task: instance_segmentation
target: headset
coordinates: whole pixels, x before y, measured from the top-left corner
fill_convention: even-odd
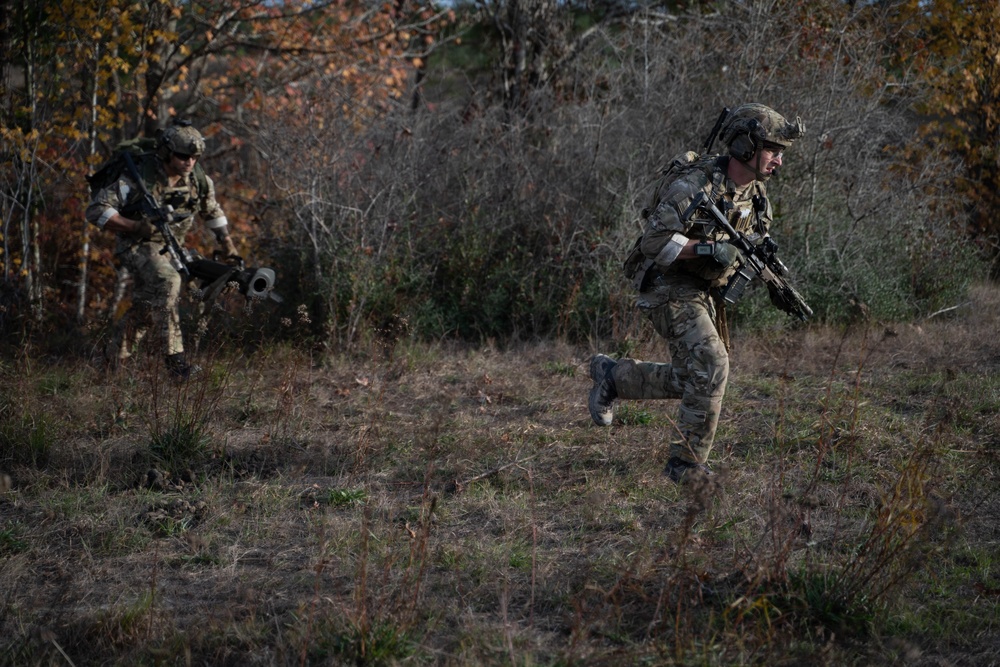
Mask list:
[[[766,131],[761,123],[755,118],[750,118],[746,123],[745,130],[734,128],[731,129],[740,132],[729,142],[729,152],[732,157],[741,162],[748,162],[757,150],[762,147],[766,136]]]

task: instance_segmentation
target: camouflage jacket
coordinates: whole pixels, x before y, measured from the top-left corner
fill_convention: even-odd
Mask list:
[[[657,185],[649,203],[645,230],[626,262],[626,274],[634,280],[639,291],[639,305],[652,307],[664,303],[670,290],[665,288],[672,284],[682,283],[707,289],[725,284],[735,268],[721,269],[710,256],[682,260],[676,258],[688,240],[707,241],[725,241],[727,237],[702,210],[692,211],[686,220],[684,216],[697,193],[702,191],[716,203],[723,197],[732,206],[726,215],[735,229],[746,234],[756,244],[767,236],[772,220],[772,211],[766,196],[765,182],[755,181],[739,189],[726,175],[729,157],[725,156],[707,156],[692,163],[679,174]],[[755,197],[766,205],[758,212],[753,205]]]
[[[206,175],[199,179],[193,172],[175,186],[169,186],[167,174],[159,158],[152,157],[143,161],[138,167],[147,188],[160,205],[171,206],[178,217],[188,214],[186,218],[171,224],[171,230],[179,242],[183,243],[184,237],[191,230],[196,213],[203,221],[206,227],[213,230],[226,226],[228,222],[223,210],[216,200],[213,180]],[[130,219],[140,218],[139,205],[142,195],[132,178],[127,174],[122,174],[115,182],[97,192],[86,209],[85,217],[87,221],[103,229],[105,222],[117,212]],[[140,241],[128,235],[119,233],[116,254],[128,250]],[[155,232],[150,240],[151,244],[165,244],[162,234]]]

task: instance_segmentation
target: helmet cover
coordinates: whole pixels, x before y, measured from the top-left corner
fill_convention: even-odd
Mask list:
[[[783,149],[791,146],[792,142],[805,134],[805,126],[798,116],[793,124],[771,108],[762,104],[750,103],[737,107],[723,126],[720,137],[723,143],[730,148],[730,153],[739,159],[747,161],[765,142],[779,146]]]
[[[206,148],[204,139],[198,130],[187,123],[172,125],[164,131],[161,141],[163,146],[170,152],[185,155],[201,156]]]

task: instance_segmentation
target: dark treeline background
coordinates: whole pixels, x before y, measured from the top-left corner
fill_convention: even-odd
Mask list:
[[[995,274],[998,174],[998,46],[984,29],[1000,20],[995,2],[853,2],[754,0],[707,3],[525,0],[493,0],[445,7],[402,0],[393,4],[163,0],[79,2],[14,0],[1,10],[0,149],[6,167],[0,174],[0,325],[8,342],[46,339],[84,351],[128,300],[118,301],[110,238],[83,224],[87,175],[122,140],[153,132],[174,117],[191,119],[207,135],[209,148],[203,160],[250,264],[275,266],[285,303],[262,305],[253,318],[219,320],[267,336],[287,336],[279,322],[307,309],[307,338],[339,351],[391,330],[430,340],[626,339],[638,324],[620,262],[641,228],[638,212],[657,171],[678,151],[700,149],[721,108],[755,100],[804,121],[808,134],[786,154],[784,171],[770,185],[781,255],[819,320],[838,324],[860,316],[896,321],[927,317],[963,303],[969,282]],[[733,314],[736,328],[766,328],[790,324],[757,289]],[[194,234],[188,244],[208,251],[208,236]]]

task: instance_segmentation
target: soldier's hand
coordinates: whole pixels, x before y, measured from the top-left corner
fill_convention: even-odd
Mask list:
[[[741,258],[741,254],[737,248],[729,243],[725,242],[715,242],[712,256],[713,260],[722,268],[729,268]]]
[[[155,231],[154,227],[147,219],[142,219],[137,221],[133,230],[132,235],[136,238],[143,241],[150,239]]]
[[[239,254],[231,237],[226,236],[222,242],[223,251],[229,260],[242,261],[242,258]]]
[[[768,290],[771,303],[777,308],[785,312],[790,312],[790,306],[789,302],[781,292],[771,282],[766,283]]]

